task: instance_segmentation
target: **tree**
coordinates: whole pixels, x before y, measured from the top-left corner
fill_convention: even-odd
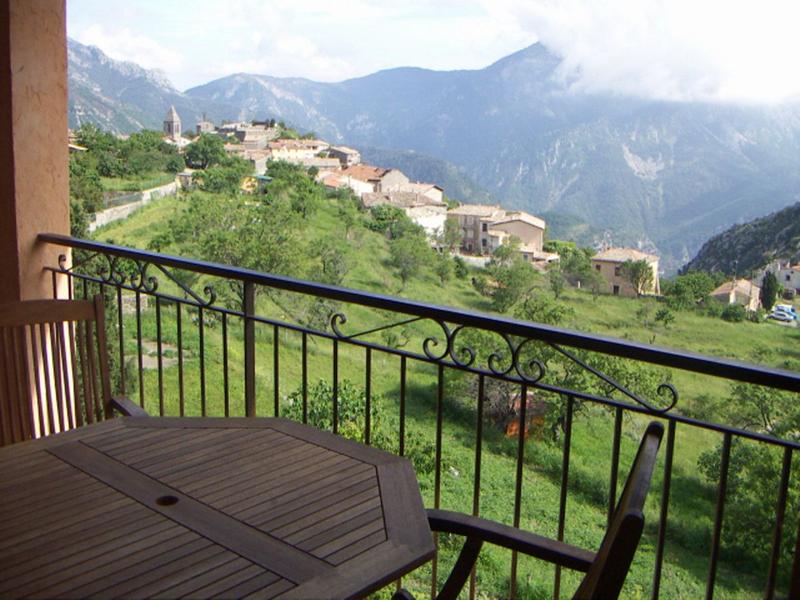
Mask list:
[[[292,164],[285,161],[270,161],[267,172],[272,179],[268,186],[267,191],[271,196],[287,198],[293,209],[305,218],[314,214],[322,204],[323,196],[322,189],[302,166]]]
[[[216,164],[222,163],[226,157],[223,140],[219,137],[213,134],[202,133],[197,140],[191,143],[186,147],[185,154],[186,162],[193,168],[205,169]]]
[[[499,312],[505,312],[526,296],[532,287],[536,277],[536,273],[532,266],[520,258],[509,266],[494,268],[491,273],[495,280],[496,286],[492,292],[492,308]]]
[[[763,280],[761,289],[760,298],[763,308],[768,311],[771,310],[778,296],[780,285],[778,282],[777,277],[771,271],[767,271]]]
[[[645,260],[633,261],[629,260],[620,266],[622,276],[631,283],[638,297],[651,289],[654,281],[653,271],[649,263]]]
[[[214,193],[231,195],[235,195],[239,192],[242,180],[251,170],[250,163],[242,158],[233,156],[229,157],[225,156],[222,163],[210,167],[202,171],[198,171],[193,174],[193,179],[203,190]]]
[[[469,272],[466,263],[462,257],[458,256],[454,256],[453,259],[455,274],[457,278],[462,279],[466,279]]]
[[[347,190],[347,196],[338,198],[337,214],[345,230],[345,238],[349,240],[356,226],[358,225],[360,216],[357,204],[357,200],[353,197],[349,190]]]
[[[413,234],[393,239],[390,243],[390,264],[397,269],[402,282],[403,289],[408,281],[424,266],[432,251],[424,235]]]
[[[666,295],[669,306],[676,309],[684,309],[691,308],[704,301],[717,285],[716,281],[710,274],[699,271],[695,271],[677,277],[670,281],[665,282],[662,291]]]
[[[675,317],[673,313],[667,308],[662,308],[655,314],[655,321],[663,324],[665,329],[669,329],[669,326],[675,321]]]
[[[548,273],[548,281],[555,298],[558,299],[563,292],[566,280],[560,268],[551,268]]]
[[[440,280],[440,284],[443,286],[449,281],[452,275],[453,265],[450,257],[446,254],[437,254],[437,256],[434,265],[434,271]]]
[[[530,264],[523,259],[519,251],[520,240],[513,235],[508,242],[499,247],[494,251],[492,259],[487,265],[487,273],[495,280],[495,285],[491,292],[493,310],[505,312],[526,296],[533,284],[537,273]]]
[[[348,253],[349,247],[341,238],[330,235],[323,238],[316,243],[315,253],[320,262],[320,269],[317,280],[332,285],[341,285],[346,275],[350,269],[350,261]]]
[[[441,245],[451,253],[460,247],[462,240],[462,231],[457,219],[453,219],[447,218],[445,221],[441,237]]]
[[[369,229],[378,232],[383,233],[390,239],[396,239],[408,235],[420,235],[424,237],[424,229],[412,221],[401,208],[386,204],[371,207],[370,212],[371,218],[366,224]]]
[[[72,199],[82,205],[85,212],[93,213],[103,208],[103,189],[98,171],[96,158],[91,153],[71,154],[69,164],[69,192]]]

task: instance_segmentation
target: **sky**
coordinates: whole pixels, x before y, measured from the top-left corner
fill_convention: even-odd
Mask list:
[[[434,0],[226,0],[67,0],[69,37],[98,47],[114,59],[131,61],[149,69],[160,69],[177,88],[182,90],[237,72],[300,78],[331,82],[363,76],[385,68],[412,66],[441,70],[483,68],[503,57],[539,41],[563,60],[557,74],[576,92],[607,93],[677,101],[778,102],[800,98],[800,34],[800,1],[791,0]]]

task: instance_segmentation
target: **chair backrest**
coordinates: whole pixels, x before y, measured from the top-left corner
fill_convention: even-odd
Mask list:
[[[575,599],[600,598],[617,598],[620,592],[639,542],[644,526],[643,506],[648,492],[663,432],[663,426],[657,422],[651,422],[647,427],[621,495],[595,559],[575,594]]]
[[[0,305],[0,446],[63,431],[111,417],[111,395],[102,298],[97,296],[92,300],[33,300]]]

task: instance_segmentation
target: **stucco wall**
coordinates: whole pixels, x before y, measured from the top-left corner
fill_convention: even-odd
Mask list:
[[[381,180],[380,187],[377,191],[391,190],[393,186],[395,186],[409,183],[409,179],[401,172],[395,169],[391,169]]]
[[[512,221],[505,223],[492,225],[490,229],[504,231],[519,238],[524,245],[533,245],[537,251],[542,251],[543,243],[543,230],[522,221]]]
[[[69,233],[67,118],[66,10],[64,0],[0,0],[0,35],[3,39],[0,55],[3,76],[0,85],[0,118],[4,121],[0,129],[1,165],[0,180],[0,250],[3,284],[0,288],[0,302],[52,296],[51,278],[41,268],[57,265],[57,257],[65,249],[38,243],[36,237],[41,232]]]

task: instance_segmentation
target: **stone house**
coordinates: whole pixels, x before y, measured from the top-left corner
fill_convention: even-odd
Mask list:
[[[289,162],[300,164],[304,160],[314,158],[321,152],[328,150],[329,144],[322,140],[305,140],[283,139],[269,142],[268,145],[273,160],[283,160]]]
[[[754,274],[754,281],[758,282],[760,286],[763,285],[763,279],[767,271],[771,271],[776,277],[778,282],[785,290],[789,290],[795,293],[800,293],[800,264],[791,265],[791,261],[785,260],[776,260]]]
[[[457,220],[462,232],[462,250],[469,253],[490,254],[513,236],[520,240],[520,250],[526,260],[535,261],[544,260],[549,262],[558,256],[543,252],[544,233],[546,226],[546,221],[522,211],[507,211],[498,205],[474,205],[466,204],[447,211],[448,218]]]
[[[361,163],[361,156],[359,151],[345,146],[331,146],[328,150],[329,157],[338,159],[342,168],[350,167]]]
[[[388,191],[397,191],[417,193],[425,196],[438,203],[444,203],[444,193],[443,188],[435,184],[419,182],[410,182],[408,183],[395,185],[388,189]]]
[[[399,169],[394,169],[378,167],[363,164],[359,164],[344,169],[341,173],[342,178],[346,181],[355,181],[360,183],[353,185],[348,184],[359,195],[368,192],[376,192],[389,191],[399,186],[404,185],[409,183],[409,179]],[[365,191],[363,184],[367,184],[371,188]]]
[[[637,291],[628,279],[623,276],[622,266],[627,262],[635,262],[645,260],[653,271],[652,284],[642,293],[660,295],[659,272],[659,257],[631,248],[616,248],[612,247],[599,252],[591,258],[592,267],[600,274],[607,284],[610,292],[615,295],[630,297],[637,297]]]
[[[735,279],[735,280],[724,283],[710,293],[711,297],[726,304],[738,304],[743,306],[750,311],[755,311],[762,306],[760,299],[761,288],[752,281],[745,279]]]

